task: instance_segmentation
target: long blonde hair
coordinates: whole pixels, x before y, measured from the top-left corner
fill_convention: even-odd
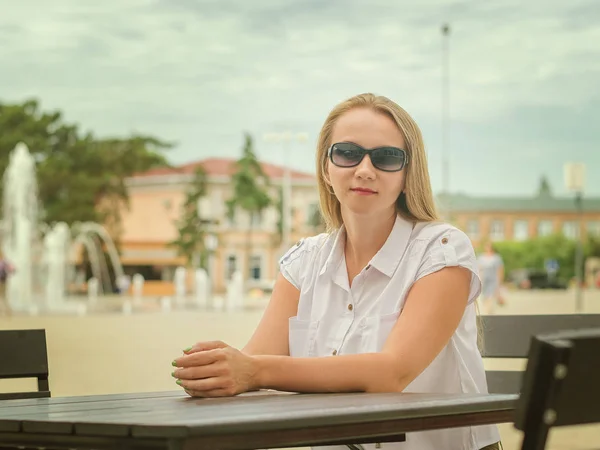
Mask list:
[[[418,222],[429,222],[438,220],[431,185],[422,135],[418,126],[409,114],[393,101],[383,96],[379,96],[369,93],[365,93],[350,98],[335,106],[326,119],[320,133],[317,148],[316,163],[321,211],[328,230],[332,231],[341,227],[343,223],[340,203],[326,181],[327,165],[327,150],[332,145],[331,138],[333,129],[340,116],[354,108],[368,108],[387,115],[395,122],[402,133],[405,141],[408,163],[405,169],[405,189],[398,198],[396,204],[398,213],[407,220]]]

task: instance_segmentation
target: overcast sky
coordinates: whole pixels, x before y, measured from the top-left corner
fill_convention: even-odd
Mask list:
[[[214,156],[239,156],[243,130],[255,134],[259,157],[274,163],[284,162],[281,149],[262,140],[263,133],[288,129],[309,133],[308,143],[291,146],[290,163],[296,168],[314,173],[314,144],[322,122],[334,104],[352,95],[368,91],[389,96],[411,113],[424,131],[434,189],[441,189],[441,24],[447,20],[452,26],[450,41],[451,80],[450,189],[475,194],[519,195],[535,192],[540,175],[547,174],[555,191],[563,194],[563,163],[573,160],[587,163],[587,192],[600,196],[600,142],[600,2],[596,0],[503,0],[487,1],[421,0],[408,3],[388,0],[121,0],[0,0],[0,101],[22,101],[32,96],[40,99],[45,109],[62,109],[67,119],[102,136],[127,134],[133,130],[178,142],[168,157],[177,164]]]

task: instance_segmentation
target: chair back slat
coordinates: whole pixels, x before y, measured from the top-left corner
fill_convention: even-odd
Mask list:
[[[600,327],[600,314],[559,314],[555,315],[497,315],[481,316],[481,326],[483,334],[483,357],[488,358],[527,358],[532,336],[565,331]],[[523,375],[523,371],[487,370],[486,375],[489,393],[519,393]]]
[[[43,397],[50,397],[50,392],[48,380],[49,372],[45,329],[33,329],[29,330],[0,330],[0,378],[6,379],[29,378],[37,378],[38,392],[8,393],[0,393],[0,399]]]
[[[524,432],[522,449],[542,449],[545,445],[549,429],[553,427],[600,423],[600,386],[598,382],[600,378],[600,328],[592,328],[541,335],[532,337],[527,367],[523,379],[522,391],[517,406],[515,416],[515,427]]]
[[[483,336],[483,356],[493,358],[526,358],[528,354],[531,336],[550,333],[566,330],[600,327],[600,314],[561,314],[559,315],[490,315],[481,317]]]

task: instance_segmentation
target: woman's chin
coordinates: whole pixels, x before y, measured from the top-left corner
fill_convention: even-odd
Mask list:
[[[364,202],[352,202],[346,205],[346,207],[342,210],[346,213],[354,216],[358,216],[362,218],[369,218],[376,219],[385,216],[385,212],[381,208],[380,206],[372,204],[372,203],[362,201]]]

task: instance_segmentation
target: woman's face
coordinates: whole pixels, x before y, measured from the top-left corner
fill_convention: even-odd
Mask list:
[[[328,157],[327,173],[334,192],[341,205],[342,213],[350,213],[363,216],[381,216],[395,213],[397,198],[404,189],[406,169],[396,172],[388,172],[375,168],[369,156],[365,155],[361,162],[356,167],[341,167],[334,165]],[[384,146],[406,149],[403,135],[394,121],[385,114],[366,108],[355,108],[345,113],[339,117],[333,129],[331,143],[348,142],[356,144],[366,149],[371,149]]]

